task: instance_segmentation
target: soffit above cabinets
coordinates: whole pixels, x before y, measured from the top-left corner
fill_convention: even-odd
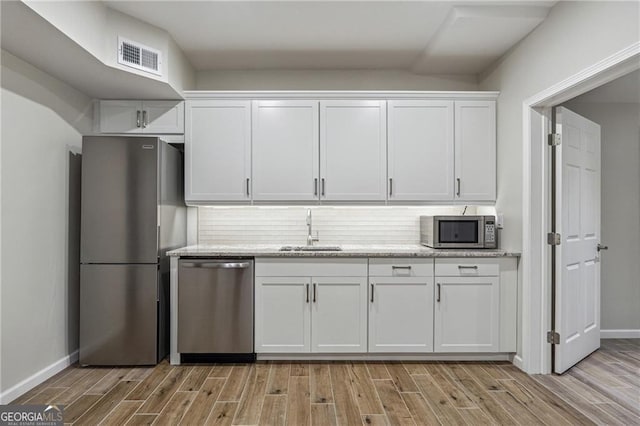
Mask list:
[[[3,1],[1,17],[1,48],[93,98],[110,99],[128,99],[132,98],[149,99],[180,99],[182,94],[165,81],[161,81],[157,77],[151,78],[118,69],[107,65],[24,3],[17,1]],[[117,47],[116,41],[113,42],[113,52]]]
[[[208,2],[176,1],[109,1],[103,2],[109,7],[166,30],[171,34],[197,70],[248,69],[403,69],[422,74],[475,74],[484,70],[543,21],[555,2],[421,1],[405,2],[399,1],[360,2],[312,1],[281,2],[273,1],[224,1]]]

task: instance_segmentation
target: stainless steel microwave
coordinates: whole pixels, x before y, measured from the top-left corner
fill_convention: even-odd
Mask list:
[[[434,248],[462,248],[485,249],[493,249],[497,248],[497,237],[494,216],[420,216],[420,240],[422,245]]]

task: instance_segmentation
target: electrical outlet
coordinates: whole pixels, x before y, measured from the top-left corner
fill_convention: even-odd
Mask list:
[[[500,213],[497,213],[496,220],[496,227],[499,229],[503,229],[504,223],[504,214]]]

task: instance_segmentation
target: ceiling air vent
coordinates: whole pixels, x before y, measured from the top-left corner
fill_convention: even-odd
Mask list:
[[[118,42],[118,63],[158,75],[162,74],[160,70],[161,62],[161,55],[160,51],[126,39],[119,37]]]

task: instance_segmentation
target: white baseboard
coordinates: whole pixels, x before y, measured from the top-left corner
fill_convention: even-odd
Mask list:
[[[78,349],[72,353],[62,358],[8,389],[0,394],[0,404],[7,404],[45,381],[74,363],[78,361],[79,354]]]
[[[513,358],[512,362],[514,366],[523,371],[524,371],[524,367],[522,358],[520,356],[516,355]]]
[[[613,329],[611,330],[601,330],[600,334],[602,339],[626,338],[640,338],[640,329]]]
[[[419,354],[401,353],[372,353],[342,354],[304,354],[300,353],[286,354],[279,354],[259,353],[256,360],[265,361],[370,361],[509,361],[509,353],[423,353]]]

